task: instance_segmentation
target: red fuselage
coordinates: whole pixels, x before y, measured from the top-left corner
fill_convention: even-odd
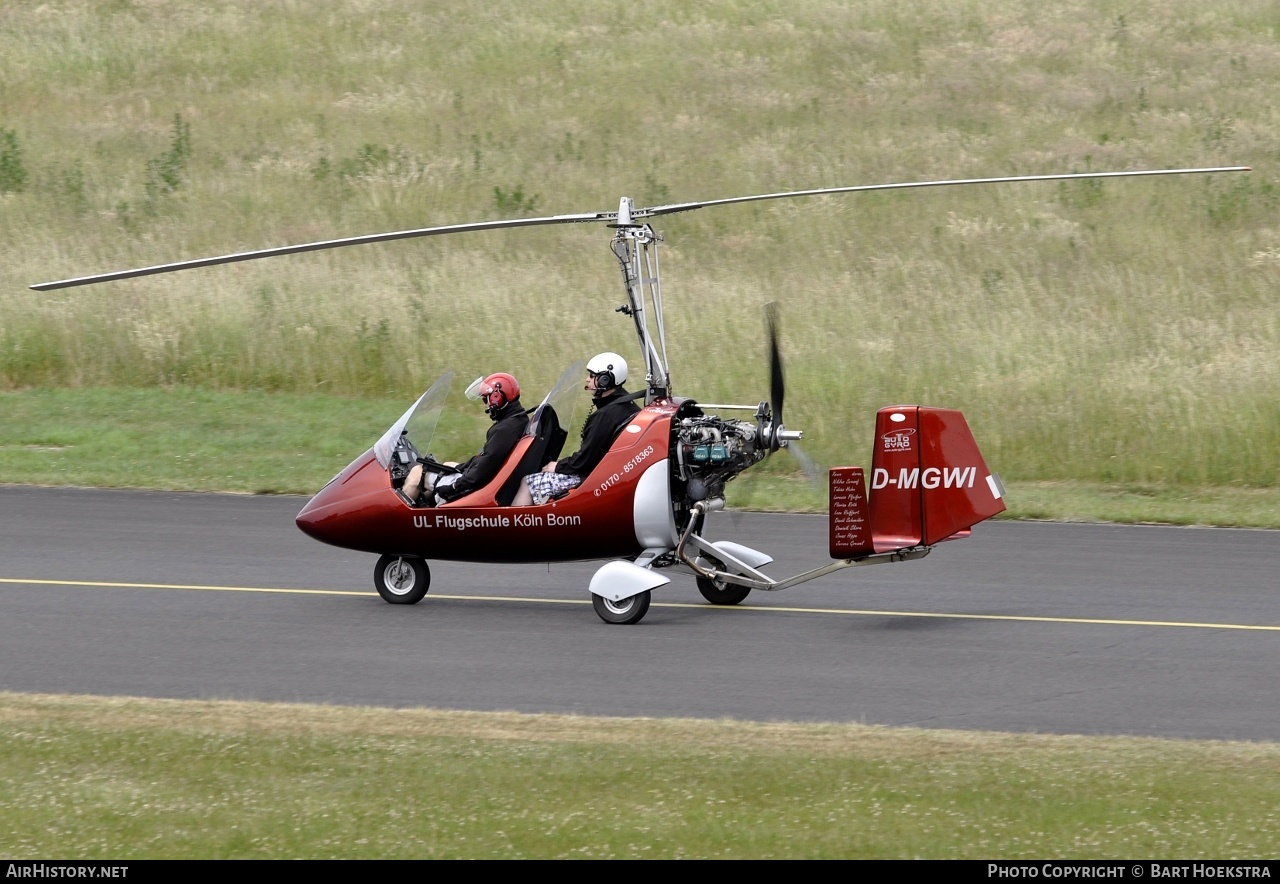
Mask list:
[[[652,545],[674,546],[674,526],[667,464],[673,403],[660,400],[642,409],[622,432],[596,469],[570,494],[541,506],[514,507],[497,505],[496,496],[519,463],[531,439],[523,437],[496,476],[485,486],[448,504],[432,507],[412,506],[393,486],[389,472],[379,463],[372,448],[357,458],[310,500],[295,519],[301,531],[330,545],[379,554],[400,554],[438,560],[505,562],[567,561],[634,556]]]

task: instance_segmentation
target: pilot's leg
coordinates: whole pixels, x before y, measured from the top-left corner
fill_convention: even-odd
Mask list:
[[[441,473],[425,470],[424,465],[420,463],[412,467],[405,479],[402,490],[405,496],[413,503],[417,505],[431,505],[433,494]]]
[[[415,464],[411,469],[405,479],[402,488],[403,495],[413,503],[417,503],[424,489],[424,469],[422,464]]]

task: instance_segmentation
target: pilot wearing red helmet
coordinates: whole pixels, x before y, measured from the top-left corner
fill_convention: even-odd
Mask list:
[[[499,372],[476,380],[466,391],[467,398],[482,400],[493,423],[479,452],[465,462],[447,465],[458,467],[458,472],[441,476],[435,473],[411,472],[405,483],[407,492],[414,501],[424,491],[429,493],[434,490],[436,504],[456,499],[485,485],[496,475],[528,427],[528,416],[519,399],[520,388],[515,376]]]

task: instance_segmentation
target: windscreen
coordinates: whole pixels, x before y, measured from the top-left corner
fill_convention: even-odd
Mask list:
[[[394,451],[402,434],[407,432],[409,440],[419,452],[427,451],[432,439],[454,376],[451,371],[441,376],[374,445],[374,453],[383,469],[388,468]]]

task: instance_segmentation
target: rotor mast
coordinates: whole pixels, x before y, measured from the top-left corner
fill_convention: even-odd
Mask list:
[[[647,390],[646,403],[671,395],[663,319],[658,246],[662,239],[649,224],[633,222],[634,202],[628,197],[621,197],[616,222],[608,225],[617,229],[610,247],[619,261],[628,300],[619,310],[632,318],[645,361]]]

